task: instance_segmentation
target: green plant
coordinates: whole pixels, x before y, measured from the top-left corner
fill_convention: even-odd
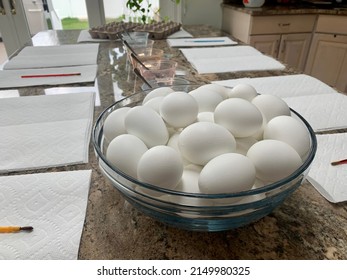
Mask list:
[[[148,16],[148,15],[150,12],[153,4],[149,3],[149,0],[127,0],[126,5],[126,7],[134,13],[139,13],[140,15],[140,20],[144,23],[146,23],[150,21],[150,19]],[[180,0],[169,0],[178,4],[180,3]],[[157,10],[156,13],[158,12]]]

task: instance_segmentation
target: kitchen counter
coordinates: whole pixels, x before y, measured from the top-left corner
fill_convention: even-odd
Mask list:
[[[250,225],[229,231],[213,233],[201,232],[191,232],[167,226],[144,215],[128,204],[120,194],[103,176],[99,170],[91,142],[90,144],[89,163],[66,167],[37,170],[35,172],[46,172],[72,170],[92,169],[92,178],[85,222],[80,245],[79,259],[210,259],[322,259],[347,259],[347,203],[331,204],[318,193],[307,181],[287,199],[284,203],[268,216]],[[99,67],[97,76],[101,105],[96,107],[94,119],[108,106],[117,100],[139,90],[142,83],[132,73],[127,70],[124,50],[120,42],[100,43],[98,61]],[[290,69],[283,71],[268,71],[244,73],[232,73],[199,75],[180,54],[179,49],[169,49],[165,40],[155,41],[155,47],[162,48],[167,55],[187,71],[186,79],[203,84],[211,81],[245,77],[243,76],[256,77],[295,73]],[[34,45],[66,44],[75,43],[80,31],[71,30],[67,31],[48,31],[35,36]],[[219,36],[224,34],[209,27],[197,26],[186,26],[186,30],[196,36]],[[43,94],[44,87],[19,88],[20,96]],[[2,176],[34,172],[10,172]],[[91,83],[74,85],[77,86],[91,86]]]
[[[256,16],[282,15],[290,15],[311,14],[315,14],[338,15],[342,15],[347,16],[347,7],[337,7],[325,8],[317,6],[314,6],[306,4],[286,5],[265,5],[259,8],[248,8],[241,4],[222,4],[222,8],[232,9]]]

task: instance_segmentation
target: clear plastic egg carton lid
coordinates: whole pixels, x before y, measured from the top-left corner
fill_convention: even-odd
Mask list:
[[[281,205],[285,199],[301,185],[307,174],[314,158],[317,147],[317,142],[313,130],[304,118],[296,112],[291,110],[292,115],[306,127],[310,136],[310,146],[309,151],[303,160],[303,164],[289,176],[275,182],[251,190],[229,193],[210,194],[200,193],[190,193],[161,187],[141,182],[137,179],[123,172],[108,161],[105,155],[108,144],[104,136],[104,126],[106,118],[113,112],[121,108],[141,105],[144,99],[152,89],[146,89],[141,92],[137,93],[111,105],[99,116],[93,128],[92,141],[101,172],[122,195],[137,209],[147,215],[159,221],[171,226],[193,231],[222,231],[244,226],[258,220],[272,212],[275,208]],[[186,85],[170,86],[174,90],[181,91],[183,86],[186,92],[196,89],[199,85]]]

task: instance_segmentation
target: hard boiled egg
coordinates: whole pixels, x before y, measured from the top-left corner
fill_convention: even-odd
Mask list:
[[[283,179],[291,174],[301,166],[302,162],[301,157],[293,147],[286,143],[278,140],[261,140],[250,147],[247,153],[247,157],[251,159],[256,169],[256,176],[261,180],[268,182],[274,182]]]
[[[137,178],[137,165],[139,161],[142,156],[148,149],[146,145],[137,137],[133,135],[129,134],[124,134],[116,137],[111,141],[107,149],[106,156],[107,159],[110,163],[123,172],[132,177]]]
[[[172,88],[168,87],[159,87],[149,92],[144,98],[142,104],[144,104],[151,99],[160,96],[165,96],[170,93],[175,91]]]
[[[229,92],[229,98],[241,98],[250,101],[255,97],[258,95],[256,89],[252,86],[248,84],[245,84],[241,83],[243,84],[239,84],[232,88]]]
[[[189,92],[196,100],[199,106],[199,112],[203,112],[207,111],[209,112],[213,112],[218,104],[223,100],[223,97],[219,94],[218,93],[205,88],[200,87],[196,89]]]
[[[113,112],[109,114],[105,120],[103,128],[103,131],[106,141],[110,142],[112,142],[110,141],[119,135],[127,133],[126,128],[125,130],[124,120],[126,113],[132,108],[128,107],[123,107],[113,111]]]
[[[127,113],[125,117],[124,122],[127,133],[132,134],[136,136],[142,140],[147,146],[149,148],[153,147],[157,145],[165,145],[169,138],[169,134],[165,123],[159,114],[152,109],[148,107],[144,106],[138,106],[131,108]]]
[[[252,104],[254,104],[262,113],[266,121],[267,122],[268,122],[273,118],[277,116],[284,115],[290,115],[290,109],[286,102],[282,99],[280,97],[268,94],[261,94],[252,99]]]
[[[199,107],[197,101],[190,95],[184,92],[173,92],[165,96],[162,101],[160,107],[160,114],[167,124],[173,127],[179,128],[183,128],[192,123],[195,122],[199,111]]]
[[[256,171],[253,162],[247,157],[243,155],[235,153],[225,153],[214,158],[205,165],[202,170],[199,177],[199,187],[202,193],[210,194],[229,193],[244,191],[249,190],[253,187],[256,177]]]
[[[140,181],[146,183],[164,188],[170,189],[174,189],[180,181],[183,171],[183,164],[180,156],[178,152],[174,149],[168,146],[160,145],[152,148],[145,152],[140,159],[138,163],[137,170],[137,176]]]
[[[228,129],[235,137],[247,137],[252,135],[258,131],[262,127],[263,119],[262,115],[258,108],[250,102],[246,100],[239,98],[231,98],[223,101],[216,107],[214,114],[214,119],[215,123],[219,124],[224,127]]]
[[[310,136],[308,131],[306,127],[298,120],[291,116],[279,116],[270,120],[268,124],[265,127],[263,135],[264,139],[271,139],[280,140],[292,146],[299,154],[303,158],[308,153],[310,146]]]
[[[210,160],[215,157],[224,153],[232,152],[236,149],[236,144],[234,136],[225,128],[217,124],[209,122],[196,122],[183,129],[179,136],[178,143],[179,148],[183,156],[189,161],[195,164],[202,165],[206,164]]]

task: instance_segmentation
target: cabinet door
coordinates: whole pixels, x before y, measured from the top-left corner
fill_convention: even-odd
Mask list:
[[[279,35],[257,35],[253,36],[249,36],[249,44],[254,47],[258,50],[263,53],[271,56],[275,58],[277,58],[278,54],[278,48],[281,36]]]
[[[22,1],[6,0],[0,0],[0,31],[3,39],[7,54],[9,56],[25,45],[32,45],[32,42],[30,33],[23,6]]]
[[[324,34],[315,34],[313,38],[311,51],[309,55],[305,72],[317,78],[331,86],[336,88],[341,91],[347,91],[347,78],[346,80],[347,72],[347,36],[342,35]]]
[[[302,34],[286,34],[282,35],[279,50],[278,59],[289,66],[297,69],[298,70],[303,71],[306,63],[307,57],[309,51],[312,34],[308,33],[304,33]]]

